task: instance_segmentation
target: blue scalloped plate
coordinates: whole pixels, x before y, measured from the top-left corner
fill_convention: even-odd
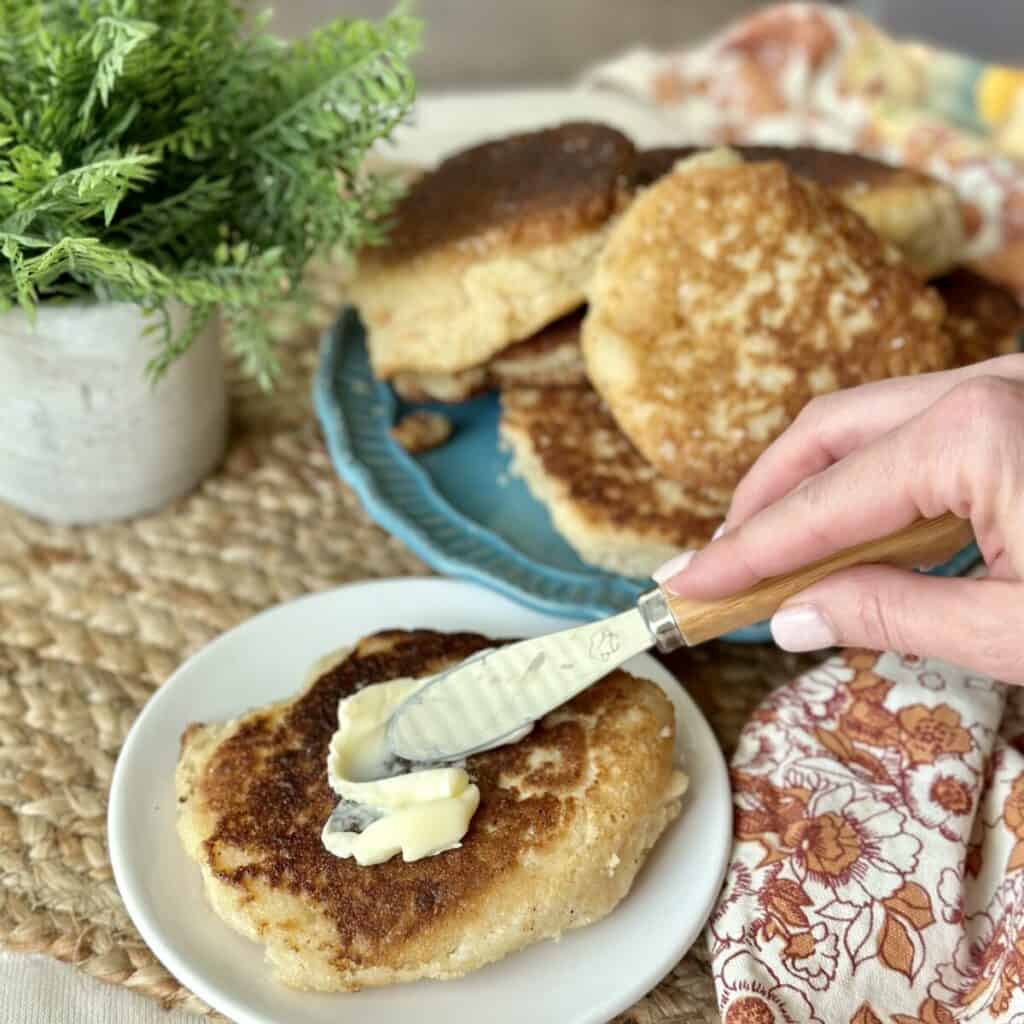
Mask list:
[[[346,310],[322,340],[320,365],[314,386],[314,402],[338,475],[356,491],[370,516],[441,573],[484,584],[536,610],[586,620],[627,610],[651,583],[601,571],[584,563],[554,529],[544,507],[531,496],[523,483],[509,472],[509,457],[498,445],[498,400],[493,394],[454,405],[407,404],[396,397],[390,387],[375,380],[369,369],[362,325],[353,310]],[[396,418],[412,408],[439,408],[452,420],[455,431],[446,445],[413,457],[392,441],[389,431]],[[957,576],[979,559],[973,545],[934,573]],[[771,641],[766,623],[728,634],[728,639],[745,644]]]

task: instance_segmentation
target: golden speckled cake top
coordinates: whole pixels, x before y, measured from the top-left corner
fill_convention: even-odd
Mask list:
[[[583,330],[583,350],[589,376],[625,433],[657,468],[692,489],[725,503],[748,467],[814,395],[872,380],[948,367],[952,348],[941,328],[944,307],[935,292],[919,283],[896,251],[824,188],[791,174],[777,162],[746,164],[722,151],[693,157],[642,193],[613,229],[598,264]]]
[[[779,162],[792,173],[829,189],[863,218],[876,233],[896,245],[917,275],[923,280],[947,272],[961,260],[965,242],[964,224],[955,191],[947,184],[915,170],[892,166],[857,154],[836,152],[809,147],[751,146],[734,147],[747,162]],[[695,146],[646,150],[638,154],[634,181],[637,186],[647,186],[670,171],[676,162],[697,153]]]
[[[495,245],[544,245],[604,223],[621,206],[633,169],[635,150],[630,140],[615,129],[599,124],[581,122],[510,136],[460,151],[414,182],[395,210],[388,246],[364,254],[376,262],[401,262],[431,251],[443,249],[464,250],[469,256],[479,256]]]

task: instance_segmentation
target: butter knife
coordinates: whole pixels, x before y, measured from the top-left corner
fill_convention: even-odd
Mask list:
[[[910,568],[943,562],[973,540],[970,523],[948,513],[932,519],[921,519],[889,536],[851,547],[798,570],[766,580],[744,592],[714,601],[693,601],[659,588],[641,595],[635,608],[607,619],[544,636],[507,645],[469,659],[445,671],[402,703],[388,722],[387,739],[396,756],[418,763],[458,760],[515,739],[535,721],[560,706],[634,656],[655,647],[664,654],[683,646],[692,646],[770,617],[786,600],[836,571],[862,564],[891,564]]]

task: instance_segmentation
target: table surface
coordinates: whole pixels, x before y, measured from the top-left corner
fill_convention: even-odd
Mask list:
[[[28,1024],[32,1022],[55,1022],[101,1024],[203,1024],[205,1018],[177,1011],[166,1012],[157,1001],[117,986],[104,984],[89,977],[75,968],[46,956],[0,952],[0,1024]]]

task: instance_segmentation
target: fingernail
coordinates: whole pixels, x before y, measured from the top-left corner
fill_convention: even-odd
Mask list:
[[[811,605],[797,605],[781,609],[771,618],[771,633],[777,645],[783,649],[792,652],[812,651],[834,646],[838,639],[832,626],[817,608]]]
[[[726,529],[726,524],[724,521],[716,530],[711,537],[711,541],[714,541],[718,539],[725,533]]]
[[[688,550],[680,553],[656,569],[652,574],[652,578],[660,585],[680,573],[685,569],[696,554],[695,550]]]

